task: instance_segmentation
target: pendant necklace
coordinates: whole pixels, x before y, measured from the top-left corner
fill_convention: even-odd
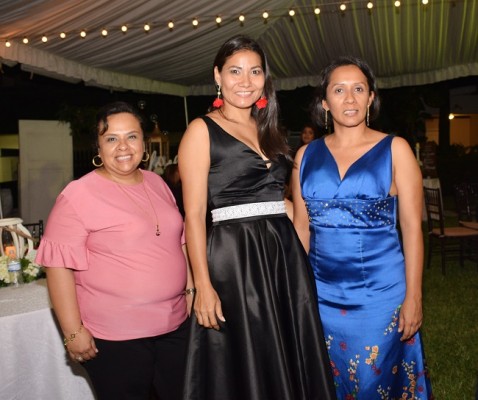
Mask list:
[[[155,234],[156,236],[160,236],[161,234],[159,224],[159,220],[157,214],[150,197],[145,184],[144,181],[144,176],[142,176],[143,179],[141,183],[145,193],[155,217],[156,223],[156,230]],[[151,218],[150,214],[145,211],[134,199],[119,182],[114,179],[112,175],[108,172],[111,178],[117,185],[120,189],[148,218]]]

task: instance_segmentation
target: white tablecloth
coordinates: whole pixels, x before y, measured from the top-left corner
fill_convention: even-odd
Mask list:
[[[78,364],[69,361],[63,346],[62,335],[55,321],[49,302],[45,279],[15,288],[8,287],[0,289],[0,400],[93,400],[94,396],[88,381],[86,371]]]

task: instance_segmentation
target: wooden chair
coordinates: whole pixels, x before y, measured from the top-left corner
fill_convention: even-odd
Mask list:
[[[471,258],[476,257],[476,249],[478,242],[478,231],[476,230],[461,226],[445,226],[441,193],[439,189],[428,188],[424,187],[424,193],[428,226],[428,252],[427,269],[431,264],[431,260],[434,249],[438,245],[440,249],[442,265],[442,273],[445,274],[446,270],[446,258],[450,255],[459,255],[460,266],[464,266],[465,250],[468,250]],[[478,265],[478,257],[476,260]]]
[[[33,241],[30,232],[24,227],[20,218],[7,218],[5,219],[0,219],[0,252],[2,256],[7,255],[17,258],[23,257],[29,252],[33,251]],[[11,246],[4,242],[4,233],[11,238]],[[10,247],[12,247],[13,251],[6,254],[5,250]],[[3,248],[5,244],[6,248]]]
[[[459,221],[472,221],[473,217],[468,190],[468,185],[465,183],[461,183],[453,185],[454,194],[455,206]]]

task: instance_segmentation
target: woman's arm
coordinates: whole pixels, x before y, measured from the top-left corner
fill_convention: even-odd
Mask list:
[[[224,321],[220,300],[210,281],[206,251],[206,226],[207,194],[208,177],[210,162],[209,138],[207,128],[204,121],[197,119],[192,122],[186,131],[181,141],[178,153],[178,162],[182,184],[185,219],[186,239],[188,246],[188,251],[193,273],[196,290],[194,309],[199,324],[209,328],[219,329],[217,318]]]
[[[66,347],[72,359],[80,361],[86,361],[92,358],[96,357],[97,350],[94,340],[89,332],[82,324],[79,308],[76,295],[76,290],[73,270],[67,268],[45,267],[50,299],[55,313],[65,338],[70,339],[67,343]]]
[[[291,183],[292,188],[293,210],[293,223],[302,244],[308,254],[310,247],[310,237],[308,213],[302,196],[300,184],[300,167],[306,146],[302,146],[298,151],[296,155],[292,172]]]
[[[402,334],[401,341],[408,340],[418,331],[422,323],[422,289],[423,257],[422,212],[423,203],[422,180],[421,172],[411,149],[406,141],[401,138],[394,138],[392,145],[393,169],[394,177],[391,192],[398,195],[399,213],[399,221],[402,234],[406,273],[406,294],[401,308],[399,324],[399,330]]]
[[[194,282],[190,264],[189,259],[189,257],[186,244],[185,244],[183,245],[182,246],[182,250],[186,261],[187,271],[187,278],[186,289],[194,289]],[[190,293],[186,292],[187,310],[188,316],[192,315],[191,314],[192,307],[194,296],[194,291]]]

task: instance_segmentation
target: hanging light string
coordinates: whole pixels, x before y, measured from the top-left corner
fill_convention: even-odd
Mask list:
[[[83,39],[90,36],[105,38],[114,32],[119,32],[125,35],[131,31],[140,30],[147,34],[156,29],[164,29],[172,32],[180,26],[189,26],[193,29],[197,29],[201,26],[208,25],[219,27],[225,24],[237,22],[241,26],[246,26],[248,21],[261,20],[265,23],[273,19],[287,18],[291,20],[300,16],[314,15],[318,18],[324,14],[338,13],[343,14],[351,10],[370,10],[378,8],[397,8],[403,6],[400,1],[391,0],[359,1],[353,0],[328,2],[311,6],[293,6],[288,8],[266,9],[252,11],[247,14],[243,12],[235,16],[228,16],[224,14],[206,15],[200,15],[190,18],[169,18],[164,20],[124,23],[118,26],[104,26],[72,31],[64,30],[56,32],[44,32],[30,36],[20,33],[11,37],[1,37],[0,41],[4,42],[6,47],[11,47],[15,41],[26,45],[40,42],[45,43],[55,40],[63,40],[69,37],[77,37]],[[446,2],[452,5],[465,0],[439,0],[443,3]],[[426,7],[432,2],[438,0],[421,0],[421,5]]]

